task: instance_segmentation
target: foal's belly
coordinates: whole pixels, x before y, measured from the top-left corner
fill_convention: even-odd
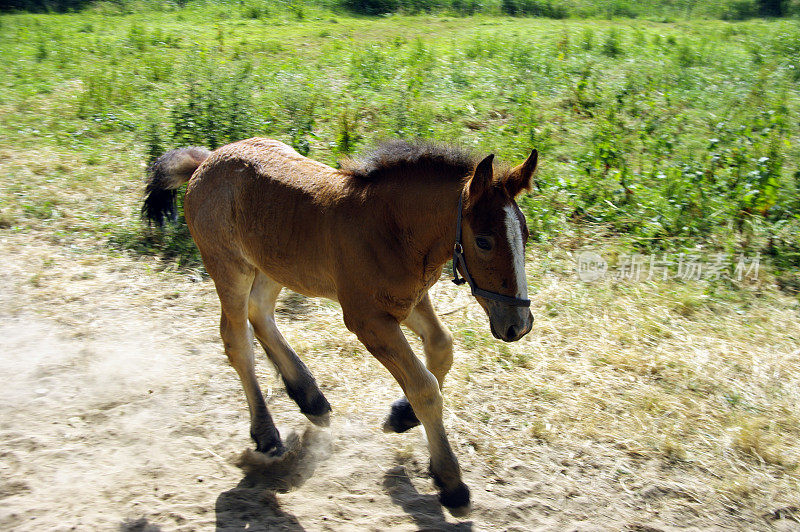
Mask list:
[[[293,291],[309,297],[322,297],[336,301],[337,299],[336,287],[330,275],[326,272],[312,266],[305,261],[301,261],[291,265],[269,260],[263,260],[255,265],[266,275],[277,283]]]
[[[293,291],[309,297],[323,297],[334,301],[338,301],[336,291],[333,285],[314,279],[301,278],[299,279],[288,279],[284,281],[275,279],[276,281]]]

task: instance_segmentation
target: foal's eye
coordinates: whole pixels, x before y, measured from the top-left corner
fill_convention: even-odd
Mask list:
[[[475,240],[477,247],[483,250],[488,251],[492,249],[492,243],[487,238],[481,237],[477,237]]]

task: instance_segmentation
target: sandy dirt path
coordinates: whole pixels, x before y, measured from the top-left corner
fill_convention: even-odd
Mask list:
[[[114,336],[70,339],[63,329],[51,321],[28,316],[4,317],[0,332],[0,350],[15,357],[4,356],[0,364],[3,452],[2,529],[41,530],[88,530],[120,527],[126,530],[180,529],[257,530],[337,529],[337,523],[376,529],[399,526],[408,520],[402,506],[413,507],[426,527],[446,524],[433,496],[419,494],[402,467],[393,467],[390,448],[378,444],[374,430],[342,419],[329,431],[306,430],[297,415],[289,443],[292,450],[275,477],[245,475],[231,463],[239,451],[250,444],[242,437],[248,433],[236,396],[235,383],[218,358],[212,362],[199,355],[186,355],[161,347],[163,338],[149,332],[142,317],[125,311],[117,316],[128,325]],[[192,384],[200,380],[213,379],[217,370],[223,373],[215,390],[199,394]],[[302,484],[298,489],[282,496],[275,493]]]

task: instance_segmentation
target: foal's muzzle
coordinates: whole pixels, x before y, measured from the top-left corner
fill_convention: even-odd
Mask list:
[[[519,340],[528,333],[532,329],[533,321],[533,316],[528,307],[516,307],[499,304],[490,305],[488,312],[491,332],[495,338],[508,342],[513,342]]]

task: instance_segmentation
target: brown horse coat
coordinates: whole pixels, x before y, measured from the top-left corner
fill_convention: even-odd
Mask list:
[[[282,445],[255,379],[249,325],[283,376],[289,394],[312,421],[327,425],[330,407],[307,368],[281,336],[274,322],[275,301],[283,286],[303,294],[334,299],[340,302],[346,325],[399,382],[406,395],[395,403],[384,428],[401,432],[422,422],[428,435],[432,475],[440,491],[441,502],[457,515],[467,511],[470,493],[461,480],[457,461],[451,450],[442,423],[440,386],[452,363],[452,337],[436,316],[426,292],[437,280],[454,247],[457,204],[464,197],[463,241],[465,258],[473,278],[484,289],[515,297],[526,297],[523,259],[527,228],[513,198],[529,185],[536,166],[536,152],[523,164],[494,178],[491,155],[479,163],[463,151],[430,144],[395,142],[384,145],[361,161],[346,161],[341,171],[303,157],[279,141],[255,138],[226,145],[210,153],[198,148],[175,150],[162,156],[152,167],[145,210],[149,212],[169,211],[157,201],[191,177],[184,202],[185,217],[207,270],[214,281],[222,306],[221,333],[227,355],[242,379],[251,413],[251,433],[260,452],[281,453]],[[527,308],[511,307],[479,297],[497,337],[511,342],[529,332],[533,321]],[[413,353],[399,326],[403,322],[422,338],[426,357],[425,367]]]

